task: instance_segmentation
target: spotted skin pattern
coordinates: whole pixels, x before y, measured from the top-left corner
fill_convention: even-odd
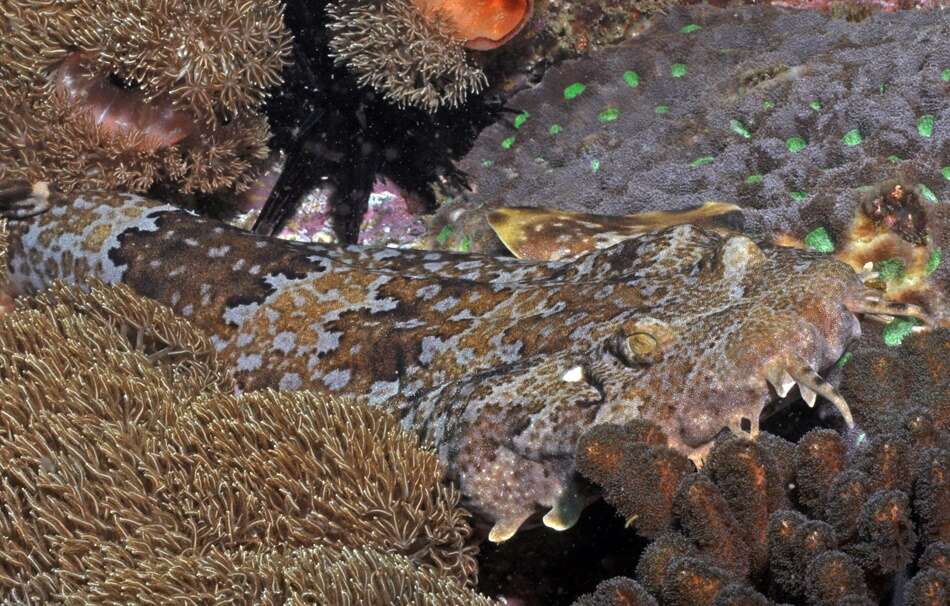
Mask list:
[[[539,506],[554,508],[548,525],[564,528],[576,518],[573,452],[579,435],[594,423],[649,419],[659,424],[675,449],[698,458],[723,427],[757,426],[762,407],[776,396],[766,378],[802,367],[820,370],[834,363],[860,331],[852,303],[868,294],[851,268],[826,255],[786,248],[761,248],[744,236],[722,237],[686,224],[650,233],[566,262],[535,262],[436,252],[299,244],[253,235],[135,195],[85,194],[19,225],[13,233],[10,261],[13,282],[22,293],[42,289],[54,280],[120,282],[171,307],[210,333],[218,351],[232,361],[241,388],[319,389],[347,395],[390,409],[432,441],[474,510],[496,523],[492,538],[503,541]]]

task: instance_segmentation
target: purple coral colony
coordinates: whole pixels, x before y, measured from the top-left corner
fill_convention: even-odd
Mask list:
[[[950,10],[940,1],[874,1],[480,0],[0,0],[0,602],[14,604],[280,604],[438,606],[947,605],[950,599],[950,266],[942,257],[950,243]]]

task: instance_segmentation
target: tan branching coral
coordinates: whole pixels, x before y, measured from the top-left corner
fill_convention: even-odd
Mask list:
[[[66,191],[79,187],[145,189],[156,181],[171,182],[184,191],[240,188],[254,179],[254,169],[266,158],[269,129],[258,109],[268,89],[280,83],[280,72],[290,52],[291,38],[283,23],[281,1],[230,2],[226,0],[70,0],[40,4],[27,0],[0,0],[0,179],[47,180]]]
[[[231,595],[246,603],[277,603],[330,595],[321,603],[370,603],[420,604],[489,603],[465,587],[475,579],[472,548],[465,545],[471,529],[455,488],[442,483],[444,471],[433,452],[419,448],[418,438],[401,430],[396,420],[380,410],[310,393],[258,392],[239,396],[207,337],[160,305],[132,294],[126,287],[92,286],[88,293],[62,286],[31,300],[20,299],[14,313],[0,317],[0,527],[0,594],[11,600],[76,603],[153,603]]]
[[[421,567],[404,555],[383,552],[372,548],[354,549],[316,545],[291,549],[221,551],[215,547],[197,555],[187,555],[174,559],[155,557],[131,566],[111,571],[96,585],[91,584],[72,594],[65,601],[72,604],[132,603],[139,604],[167,604],[189,600],[194,603],[274,604],[392,604],[402,606],[490,606],[498,603],[476,593],[457,580],[431,568]],[[143,596],[142,587],[150,590]]]
[[[317,545],[286,550],[278,549],[264,551],[211,549],[199,555],[186,555],[172,561],[162,557],[151,558],[134,567],[123,567],[111,572],[99,583],[87,586],[69,597],[67,602],[77,604],[130,603],[155,605],[183,602],[279,605],[287,604],[435,606],[490,606],[498,603],[474,592],[456,579],[429,568],[417,566],[410,558],[369,548],[353,549]],[[142,595],[142,587],[149,587],[148,593]]]
[[[433,112],[444,106],[456,106],[464,102],[469,94],[479,93],[488,84],[485,74],[469,55],[448,19],[437,12],[425,16],[410,0],[337,0],[327,4],[329,27],[333,34],[329,44],[338,63],[345,63],[356,76],[360,84],[372,86],[388,100],[400,106],[414,106]]]

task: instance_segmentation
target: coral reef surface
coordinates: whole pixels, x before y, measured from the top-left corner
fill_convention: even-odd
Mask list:
[[[455,234],[443,244],[450,249],[466,237],[474,250],[498,250],[485,220],[488,209],[504,206],[536,206],[617,215],[659,210],[677,210],[716,200],[743,206],[746,232],[766,240],[779,230],[802,237],[823,227],[831,240],[841,242],[866,187],[897,178],[919,194],[931,218],[934,243],[945,248],[946,211],[938,201],[950,198],[950,106],[946,101],[950,78],[950,12],[939,10],[876,14],[859,22],[831,18],[820,13],[763,7],[714,8],[706,5],[671,10],[667,16],[655,18],[650,29],[624,46],[602,50],[547,70],[542,82],[507,101],[517,113],[484,131],[459,167],[471,176],[472,191],[441,209],[433,230],[451,226]],[[937,276],[948,285],[947,269]]]
[[[140,196],[45,186],[29,170],[0,174],[0,207],[15,219],[10,266],[17,291],[53,290],[13,308],[0,281],[0,477],[0,585],[10,601],[101,603],[218,599],[336,603],[489,604],[473,592],[474,566],[461,499],[492,526],[489,539],[504,542],[532,517],[559,531],[573,526],[598,485],[632,535],[651,539],[631,579],[607,580],[578,604],[862,604],[902,601],[912,606],[946,602],[949,547],[946,328],[938,329],[925,309],[882,296],[916,291],[923,276],[947,284],[948,266],[939,262],[946,222],[949,65],[946,14],[880,16],[857,24],[774,9],[720,10],[705,6],[671,12],[640,40],[552,70],[508,122],[489,128],[464,164],[478,190],[436,219],[439,244],[486,248],[484,212],[510,202],[610,212],[693,208],[710,223],[647,230],[626,241],[596,233],[612,245],[557,262],[420,251],[307,245],[248,234]],[[447,130],[428,128],[452,112],[421,118],[409,132],[373,133],[392,117],[388,102],[313,58],[296,57],[292,85],[271,107],[289,163],[271,185],[279,198],[333,164],[339,172],[325,190],[340,232],[351,238],[379,168],[403,162],[396,142],[428,141],[427,152],[461,145],[438,140]],[[212,100],[159,80],[151,112],[115,113],[94,132],[108,140],[129,136],[159,176],[159,154],[190,152],[189,139],[238,124],[260,104],[221,84]],[[156,74],[123,71],[145,53],[127,24],[113,24],[119,41],[54,51],[44,69],[53,95],[86,108],[107,98],[141,109]],[[761,420],[776,410],[835,427],[781,439],[759,429]],[[292,11],[295,32],[313,33],[294,48],[326,48],[341,31],[310,20],[326,3]],[[594,583],[568,595],[556,585],[511,600],[565,604]],[[456,48],[485,45],[485,35],[461,35],[457,16],[442,32]],[[414,183],[458,177],[436,162],[417,172]],[[257,24],[254,43],[282,49],[266,21]],[[130,22],[143,11],[178,7],[169,2],[129,7]],[[437,448],[431,453],[398,427],[399,420]],[[892,321],[882,331],[862,329],[858,317]],[[309,388],[358,398],[357,404],[297,390]],[[104,164],[78,168],[93,187]],[[738,230],[796,248],[761,246]],[[431,21],[422,0],[401,7]],[[606,555],[589,570],[618,571]],[[234,159],[222,156],[207,162],[216,171]],[[61,279],[87,287],[86,294],[58,284]],[[172,308],[139,299],[126,286]],[[204,102],[219,103],[198,122]],[[441,482],[446,472],[464,494]]]

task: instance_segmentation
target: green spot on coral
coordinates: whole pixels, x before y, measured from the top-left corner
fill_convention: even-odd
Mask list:
[[[946,69],[944,69],[941,74],[941,77],[942,81],[946,82],[950,82],[950,68]]]
[[[862,143],[863,139],[861,134],[858,129],[852,129],[843,135],[842,141],[845,145],[852,146],[856,146]]]
[[[454,227],[451,225],[446,225],[441,229],[436,238],[436,242],[441,245],[445,244],[454,232]]]
[[[902,160],[899,156],[895,155],[891,155],[887,157],[888,161],[895,164],[900,163]]]
[[[816,252],[829,253],[834,252],[835,248],[830,235],[824,227],[819,227],[806,235],[804,242],[807,248]]]
[[[927,114],[920,117],[917,122],[917,129],[919,134],[923,137],[929,138],[932,137],[935,120],[934,116],[930,114]]]
[[[458,247],[458,251],[465,253],[470,252],[472,243],[471,239],[465,235],[461,241]]]
[[[629,70],[623,73],[623,78],[627,85],[632,88],[636,88],[640,83],[640,75],[635,71]]]
[[[712,163],[714,160],[714,156],[708,155],[694,159],[690,164],[693,167],[697,167],[702,166],[706,164]]]
[[[806,141],[801,137],[796,136],[789,138],[786,142],[787,148],[790,152],[795,153],[799,152],[804,149],[807,145]]]
[[[834,365],[839,369],[844,367],[851,360],[853,356],[853,352],[845,352],[838,360]]]
[[[482,161],[482,166],[486,167],[490,167],[493,166],[494,162],[492,160],[488,159]]]
[[[745,183],[751,185],[758,184],[763,181],[763,176],[759,174],[754,174],[749,176],[745,179]]]
[[[733,132],[745,138],[751,138],[751,133],[745,125],[741,121],[734,119],[730,121],[730,127]]]
[[[946,180],[950,181],[950,166],[946,166],[941,169],[941,173]]]
[[[697,24],[692,23],[685,26],[683,26],[680,30],[681,33],[688,34],[695,32],[701,29],[701,26]]]
[[[687,74],[687,67],[685,64],[677,63],[671,66],[670,72],[672,77],[677,78],[681,78]]]
[[[879,87],[879,92],[880,94],[884,94],[885,93],[887,88],[886,85],[887,84],[882,83]]]
[[[942,252],[940,248],[935,248],[932,252],[929,258],[925,268],[925,275],[929,275],[935,272],[941,262],[942,256]]]
[[[516,137],[513,135],[501,141],[501,147],[506,150],[511,149],[515,142]]]
[[[602,122],[610,122],[614,121],[618,118],[620,113],[619,109],[611,107],[605,110],[598,115],[598,119]]]
[[[917,325],[916,319],[912,319],[897,318],[886,325],[882,332],[882,337],[885,344],[890,347],[895,347],[900,346],[905,338],[912,333],[913,328]]]
[[[808,195],[807,192],[801,191],[791,191],[790,195],[794,201],[801,201],[807,198]]]
[[[529,112],[525,111],[517,115],[514,121],[514,125],[516,129],[520,129],[521,126],[527,121],[530,116]]]
[[[581,94],[586,90],[586,86],[580,82],[576,82],[568,86],[564,90],[564,98],[569,100],[575,98]]]
[[[818,100],[814,100],[810,102],[809,106],[815,111],[820,111],[822,108],[822,103]]]
[[[590,164],[592,171],[596,173],[600,170],[600,168],[601,164],[599,159],[593,159]]]
[[[917,190],[923,198],[932,203],[936,203],[939,201],[935,193],[927,186],[923,184],[918,184]]]
[[[549,129],[548,132],[552,135],[556,135],[563,131],[563,127],[561,125],[557,124],[552,124]]]
[[[906,266],[902,260],[895,258],[879,261],[874,264],[874,270],[878,272],[882,280],[889,282],[900,280],[905,276]]]
[[[775,107],[775,105],[772,101],[768,100],[764,101],[763,101],[762,107],[766,110],[769,110]]]
[[[665,105],[660,105],[655,107],[655,113],[660,114],[664,114],[669,112],[669,106]]]

